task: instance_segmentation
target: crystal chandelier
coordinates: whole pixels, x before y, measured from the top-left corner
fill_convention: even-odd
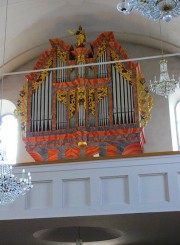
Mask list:
[[[117,4],[117,10],[125,14],[126,15],[130,14],[133,9],[139,14],[144,16],[152,20],[158,20],[162,19],[166,21],[166,22],[170,21],[173,17],[180,15],[180,1],[178,0],[122,0],[121,2]]]
[[[156,79],[156,75],[153,82],[150,81],[150,85],[149,87],[151,92],[156,93],[158,95],[164,96],[166,99],[170,94],[174,93],[178,83],[175,79],[173,74],[171,79],[168,73],[167,66],[167,62],[163,57],[160,61],[160,79],[158,80]]]
[[[160,76],[159,80],[156,79],[156,75],[153,82],[150,81],[150,83],[149,87],[150,91],[157,94],[158,95],[164,96],[166,99],[168,96],[168,95],[172,94],[176,91],[175,90],[177,87],[178,82],[175,79],[173,74],[172,77],[173,78],[170,78],[167,67],[167,60],[165,60],[163,56],[164,56],[163,45],[162,39],[161,22],[159,21],[160,30],[161,44],[162,57],[160,61]]]
[[[17,197],[26,193],[26,191],[29,191],[33,186],[31,182],[31,178],[30,171],[26,176],[24,168],[22,171],[22,177],[18,179],[12,172],[12,166],[8,165],[6,162],[6,153],[1,146],[0,153],[0,205],[6,205],[11,203],[14,202]]]

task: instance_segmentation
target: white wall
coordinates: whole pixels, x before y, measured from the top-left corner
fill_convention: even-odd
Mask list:
[[[153,95],[154,99],[154,105],[152,111],[152,117],[149,121],[145,129],[145,133],[147,142],[145,146],[145,152],[154,152],[171,151],[172,149],[171,131],[169,113],[169,107],[168,100],[161,96]],[[16,75],[14,76],[10,76],[5,79],[4,88],[4,95],[5,99],[8,99],[15,103],[18,100],[19,92],[25,80],[23,75]],[[143,46],[126,43],[120,43],[130,58],[155,55],[159,55],[161,51]],[[141,61],[140,63],[142,72],[147,82],[149,82],[150,79],[153,80],[155,75],[159,78],[159,60],[149,60],[147,61]],[[29,162],[33,160],[26,152],[22,141],[19,136],[18,153],[17,162]],[[169,73],[173,73],[177,77],[179,66],[178,59],[174,58],[169,59],[168,67],[169,69]],[[38,58],[21,67],[21,68],[17,70],[29,70],[33,68]]]

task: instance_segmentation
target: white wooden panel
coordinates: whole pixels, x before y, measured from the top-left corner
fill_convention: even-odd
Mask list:
[[[168,185],[167,174],[163,173],[158,173],[160,174],[149,174],[139,175],[139,201],[142,203],[161,202],[164,202],[169,201],[169,194]]]
[[[42,209],[52,207],[52,189],[53,191],[52,181],[36,181],[34,182],[33,183],[33,189],[26,194],[26,208],[29,209]]]
[[[62,183],[63,189],[63,206],[64,208],[73,207],[83,207],[90,206],[90,179],[88,178],[82,178],[80,179],[64,179]]]
[[[124,204],[128,204],[129,202],[129,190],[128,177],[126,176],[114,176],[112,177],[102,177],[101,180],[101,188],[102,188],[101,192],[102,196],[102,205],[113,205]]]

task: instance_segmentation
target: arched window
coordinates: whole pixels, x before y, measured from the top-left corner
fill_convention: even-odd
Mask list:
[[[1,146],[6,153],[7,162],[10,164],[15,164],[16,162],[17,147],[18,131],[18,124],[17,120],[14,115],[14,112],[15,106],[12,102],[7,100],[3,100],[2,103],[1,122],[1,129],[0,134],[1,142]]]
[[[178,150],[180,150],[180,101],[178,101],[177,105],[176,103],[175,111],[176,123],[177,137],[178,146]]]

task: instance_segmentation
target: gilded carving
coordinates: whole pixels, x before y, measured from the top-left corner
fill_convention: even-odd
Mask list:
[[[76,110],[76,91],[77,90],[73,89],[69,91],[69,118],[72,118]]]
[[[62,103],[65,104],[67,104],[67,91],[65,90],[59,90],[61,91],[57,91],[56,96],[57,96],[57,100]]]
[[[92,115],[95,115],[95,107],[96,103],[95,102],[95,93],[96,89],[92,88],[90,89],[89,90],[89,96],[88,105],[90,112],[91,110]],[[99,87],[101,88],[97,88],[97,98],[98,104],[106,95],[107,97],[108,92],[108,88],[106,87]]]
[[[107,97],[108,91],[107,87],[100,87],[102,88],[98,88],[97,90],[98,96],[97,94],[98,98],[98,102],[100,102],[100,100],[102,100],[106,95]]]
[[[150,118],[151,118],[151,114],[150,112],[152,108],[153,104],[153,99],[151,95],[149,94],[149,90],[147,86],[145,86],[145,82],[142,77],[142,75],[139,71],[139,74],[137,76],[137,80],[138,98],[138,103],[140,115],[140,122],[141,126],[145,126]]]
[[[59,48],[61,47],[58,47],[57,52],[58,57],[64,62],[67,62],[67,53],[65,52],[61,49]]]
[[[128,81],[131,82],[132,80],[132,72],[127,70],[123,64],[124,63],[117,62],[119,63],[115,63],[114,66],[122,76],[123,77]],[[113,60],[119,60],[119,58],[115,52],[113,51],[111,51],[111,55]]]
[[[94,88],[90,88],[89,91],[89,98],[88,105],[90,112],[91,110],[92,115],[95,115],[95,89]]]
[[[44,82],[46,78],[49,74],[49,73],[50,72],[45,70],[41,72],[37,80],[34,80],[32,83],[32,90],[34,90],[38,89],[39,86]],[[44,67],[44,69],[47,69],[51,67],[53,61],[53,57],[50,57],[46,63]]]
[[[85,55],[84,54],[80,54],[79,56],[78,54],[77,63],[85,63]]]
[[[97,53],[97,60],[99,60],[106,50],[106,44],[105,40],[103,40],[102,44],[99,48],[98,46]]]
[[[14,112],[17,117],[19,117],[20,121],[21,129],[22,134],[25,135],[25,131],[27,118],[27,84],[24,84],[21,91],[20,92],[20,97],[17,102],[17,108]]]
[[[77,95],[78,107],[78,109],[81,102],[86,110],[86,91],[85,87],[78,87],[77,91]]]

